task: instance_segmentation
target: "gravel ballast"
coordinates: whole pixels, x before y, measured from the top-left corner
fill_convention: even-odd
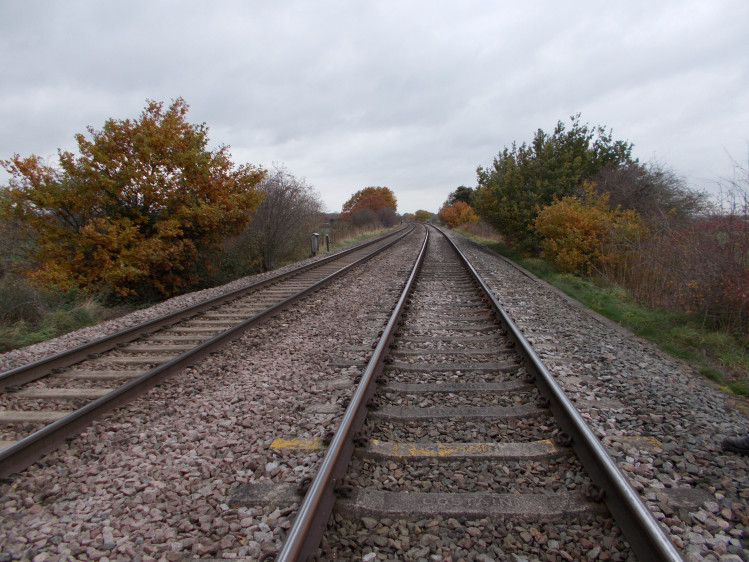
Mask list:
[[[655,516],[665,527],[686,560],[749,560],[749,458],[720,450],[724,437],[749,434],[749,420],[735,399],[685,365],[669,357],[655,347],[594,313],[486,249],[455,233],[448,231],[492,289],[496,297],[530,342],[562,388],[571,399]]]
[[[277,276],[303,266],[319,261],[346,250],[367,244],[367,240],[330,253],[325,253],[263,273],[239,279],[223,285],[174,297],[146,309],[138,310],[116,318],[63,335],[57,338],[15,350],[0,354],[0,373],[9,370],[77,346],[131,327],[204,301]]]
[[[230,507],[231,492],[240,484],[258,482],[299,483],[314,472],[320,451],[290,452],[269,449],[276,437],[321,437],[335,428],[354,385],[330,384],[350,377],[349,368],[333,365],[347,354],[342,348],[374,342],[383,322],[376,312],[395,300],[385,289],[405,281],[404,266],[412,263],[422,239],[418,233],[312,296],[151,391],[143,397],[92,425],[86,432],[29,469],[4,481],[0,488],[0,559],[67,560],[180,560],[192,557],[241,558],[256,559],[279,548],[294,507]],[[16,362],[19,357],[60,350],[90,335],[74,334],[12,355],[4,364]],[[182,298],[158,306],[158,313],[185,302]],[[333,413],[315,413],[314,406],[331,405]],[[138,317],[147,317],[155,312],[142,311]]]
[[[233,507],[228,500],[239,483],[299,483],[314,473],[321,451],[270,450],[275,437],[321,437],[335,429],[354,387],[339,383],[355,377],[362,368],[344,363],[365,361],[383,323],[382,306],[392,306],[398,294],[388,289],[392,283],[402,283],[421,241],[413,238],[388,255],[377,258],[260,327],[126,407],[95,423],[82,435],[22,473],[0,483],[0,560],[180,560],[191,557],[256,559],[279,548],[296,506]],[[663,523],[686,560],[749,560],[746,542],[749,519],[748,458],[720,450],[723,437],[747,434],[749,423],[724,392],[647,343],[596,317],[545,285],[460,236],[449,233],[464,249],[548,367],[659,521]],[[479,520],[468,524],[449,519],[408,523],[406,530],[385,530],[382,521],[368,521],[367,542],[382,528],[383,536],[416,559],[430,551],[430,541],[463,541],[466,553],[482,540],[489,545],[500,536],[511,536],[504,550],[511,553],[515,541],[556,541],[562,546],[591,527],[588,520],[573,521],[564,537],[554,528],[517,526],[508,521],[489,526]],[[0,355],[2,371],[228,290],[227,286],[179,297],[154,307],[29,348]],[[233,282],[237,287],[268,275]],[[502,559],[487,549],[485,560]],[[411,382],[406,371],[396,378]],[[553,471],[545,484],[554,486]]]
[[[584,500],[591,481],[570,449],[552,445],[561,428],[545,408],[537,390],[526,383],[523,363],[448,242],[438,233],[430,243],[416,286],[407,303],[407,313],[397,331],[389,363],[380,377],[361,437],[369,437],[367,448],[359,448],[344,478],[344,485],[338,513],[334,524],[326,534],[319,559],[374,560],[574,560],[578,559],[633,560],[619,530],[601,504]],[[532,461],[521,453],[516,461],[507,452],[531,451],[527,446],[543,445],[545,452]],[[505,381],[483,382],[482,377],[500,372]],[[399,383],[402,372],[414,374],[414,384]],[[495,335],[479,339],[477,325],[484,325],[480,332]],[[456,295],[468,306],[454,307]],[[587,524],[579,525],[582,512]]]

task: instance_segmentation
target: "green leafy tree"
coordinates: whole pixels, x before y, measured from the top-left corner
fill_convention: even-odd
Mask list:
[[[186,122],[188,106],[180,97],[167,108],[161,102],[149,101],[138,119],[107,120],[101,130],[88,129],[89,138],[82,134],[76,135],[80,155],[59,150],[59,168],[46,165],[42,158],[33,155],[25,158],[16,155],[2,164],[11,175],[8,192],[0,210],[6,217],[14,217],[35,230],[38,235],[35,256],[40,265],[32,274],[38,280],[63,288],[79,287],[89,292],[147,297],[173,294],[198,281],[200,271],[209,256],[225,238],[240,233],[261,199],[256,187],[265,172],[250,165],[234,166],[226,146],[208,150],[208,129],[205,124],[196,125]]]
[[[551,204],[555,197],[560,198],[573,195],[583,182],[593,176],[605,166],[621,166],[632,162],[630,143],[613,139],[612,134],[600,126],[592,127],[581,123],[579,114],[571,118],[571,125],[568,129],[560,120],[551,135],[539,129],[531,143],[507,147],[495,157],[491,167],[477,169],[478,184],[472,200],[475,210],[501,233],[509,243],[526,250],[537,250],[539,240],[532,228],[538,209]]]
[[[450,193],[447,199],[447,205],[450,206],[455,204],[456,202],[461,201],[468,205],[472,205],[472,200],[475,189],[461,185],[454,191]]]

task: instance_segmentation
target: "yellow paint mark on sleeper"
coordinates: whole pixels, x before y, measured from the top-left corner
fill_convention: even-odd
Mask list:
[[[539,443],[543,443],[548,445],[549,449],[549,454],[552,454],[558,452],[558,450],[556,446],[553,442],[553,441],[549,439],[544,439],[546,440],[540,440]]]
[[[447,444],[393,443],[383,444],[378,440],[371,440],[371,447],[380,450],[393,457],[429,457],[433,456],[442,457],[452,457],[508,454],[517,447],[510,445],[494,443],[469,443]],[[536,454],[553,454],[558,451],[552,441],[547,439],[538,441],[534,443],[529,443],[525,446],[535,449]],[[521,445],[521,449],[525,447]]]
[[[438,444],[437,451],[437,455],[441,457],[447,456],[486,453],[491,449],[491,445],[484,443],[470,443],[466,444],[460,444],[454,445]]]
[[[323,447],[322,439],[318,437],[314,438],[294,438],[290,439],[282,438],[277,438],[271,443],[270,448],[275,450],[279,450],[285,448],[295,450],[313,450],[322,449]]]

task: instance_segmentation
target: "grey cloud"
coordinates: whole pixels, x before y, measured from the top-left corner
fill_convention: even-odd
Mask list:
[[[71,148],[73,135],[108,118],[137,117],[147,98],[167,101],[181,95],[191,106],[190,119],[209,125],[213,142],[231,145],[235,161],[269,165],[277,160],[318,187],[329,209],[336,210],[356,190],[368,185],[388,185],[396,191],[401,210],[436,209],[458,184],[474,185],[476,166],[489,164],[494,155],[510,142],[529,140],[537,128],[551,129],[558,120],[581,111],[585,121],[612,127],[616,137],[634,141],[636,155],[645,160],[657,156],[696,183],[729,167],[724,148],[741,159],[749,122],[749,58],[744,29],[749,7],[743,0],[602,4],[537,1],[511,4],[482,0],[462,2],[256,2],[220,1],[209,3],[135,0],[127,3],[38,1],[5,4],[0,30],[0,60],[4,69],[4,87],[0,95],[0,159],[16,152],[49,155],[58,147]]]

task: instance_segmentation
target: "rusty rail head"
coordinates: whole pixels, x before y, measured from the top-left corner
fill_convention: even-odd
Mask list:
[[[348,406],[340,425],[326,453],[322,463],[302,503],[282,549],[277,558],[277,562],[304,561],[314,555],[322,538],[335,501],[335,488],[344,474],[354,449],[353,438],[366,416],[366,406],[374,391],[374,383],[381,370],[404,308],[424,258],[429,237],[428,228],[422,246],[406,285]]]
[[[535,381],[543,395],[549,399],[552,412],[564,430],[572,439],[572,445],[595,484],[605,493],[604,500],[621,528],[632,549],[640,561],[682,561],[681,557],[676,549],[613,460],[542,362],[518,328],[503,309],[494,295],[468,259],[451,239],[445,235],[494,307],[511,340],[515,342],[519,353],[525,358],[526,369],[535,376]]]

